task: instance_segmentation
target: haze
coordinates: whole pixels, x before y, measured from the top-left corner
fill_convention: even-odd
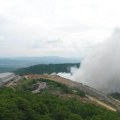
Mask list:
[[[27,56],[25,57],[32,56],[51,56],[74,57],[79,57],[84,56],[93,48],[106,40],[110,35],[113,29],[120,26],[120,13],[119,0],[80,0],[1,0],[0,3],[0,57],[10,57]]]

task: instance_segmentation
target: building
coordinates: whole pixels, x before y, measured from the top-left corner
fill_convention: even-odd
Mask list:
[[[0,86],[1,86],[10,81],[15,79],[16,77],[17,76],[13,73],[7,72],[5,73],[0,73]]]

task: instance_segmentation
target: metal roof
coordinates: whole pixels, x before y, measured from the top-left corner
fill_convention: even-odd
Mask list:
[[[7,72],[5,73],[0,73],[0,78],[2,78],[6,77],[10,75],[14,75],[14,73]]]

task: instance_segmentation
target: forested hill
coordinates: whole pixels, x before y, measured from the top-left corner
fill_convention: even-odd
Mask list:
[[[13,71],[17,74],[22,75],[31,73],[34,74],[42,74],[46,73],[50,74],[56,72],[54,73],[65,72],[69,73],[70,72],[70,68],[73,67],[77,67],[77,69],[80,65],[80,63],[65,63],[63,64],[41,64],[37,65],[24,68],[19,69],[15,71]]]

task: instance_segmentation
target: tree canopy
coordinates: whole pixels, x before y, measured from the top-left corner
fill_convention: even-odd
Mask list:
[[[96,105],[88,103],[83,103],[73,98],[71,99],[66,99],[60,98],[54,95],[46,93],[33,94],[30,92],[20,91],[14,90],[10,88],[0,88],[0,120],[120,120],[120,113],[110,111]]]

